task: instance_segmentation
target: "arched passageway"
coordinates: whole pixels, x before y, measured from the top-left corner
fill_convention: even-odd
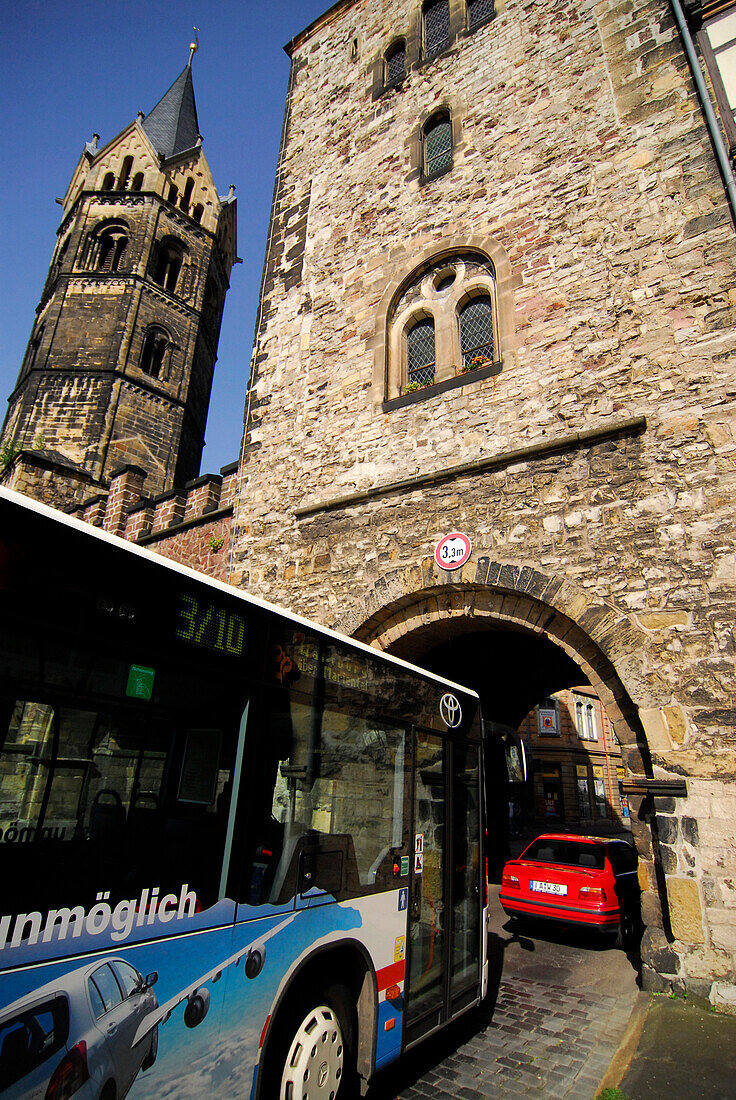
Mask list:
[[[620,745],[626,775],[652,776],[651,760],[638,709],[604,646],[569,615],[546,601],[487,585],[451,583],[403,596],[369,615],[352,633],[362,640],[478,690],[485,720],[517,729],[523,718],[542,698],[563,689],[587,684],[599,695]],[[657,849],[651,800],[635,796],[631,800],[633,838],[639,852],[643,919],[647,927],[642,950],[645,969],[657,970],[655,955],[669,937],[666,887]],[[508,818],[506,776],[500,751],[491,749],[488,770],[492,805],[491,827],[505,837]],[[633,630],[625,648],[629,656],[626,674],[636,681],[638,654]],[[614,648],[621,655],[621,627],[619,623]],[[597,620],[587,608],[588,623]]]

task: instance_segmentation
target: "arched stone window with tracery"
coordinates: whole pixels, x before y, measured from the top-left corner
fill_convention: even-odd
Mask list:
[[[150,377],[157,379],[164,379],[168,377],[170,356],[171,340],[169,333],[163,327],[155,325],[149,327],[145,332],[139,365],[142,372]]]
[[[120,270],[129,243],[129,229],[123,222],[104,222],[91,231],[87,239],[84,255],[83,266],[86,270],[102,272],[114,273]]]
[[[387,352],[386,399],[390,400],[428,387],[461,385],[500,370],[496,272],[491,259],[482,253],[469,250],[444,254],[424,263],[407,277],[397,291],[387,317],[386,348]]]
[[[152,253],[149,271],[151,279],[158,285],[172,293],[176,292],[178,288],[181,293],[180,275],[187,251],[183,243],[174,237],[164,237],[157,241]]]

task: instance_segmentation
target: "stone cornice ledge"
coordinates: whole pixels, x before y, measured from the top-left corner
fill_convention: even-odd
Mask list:
[[[602,426],[543,440],[509,451],[373,487],[342,496],[306,505],[295,510],[296,519],[303,519],[322,512],[332,511],[367,502],[392,493],[422,488],[461,476],[470,475],[568,451],[590,444],[598,444],[612,439],[643,434],[647,427],[646,417],[641,416],[609,422]]]

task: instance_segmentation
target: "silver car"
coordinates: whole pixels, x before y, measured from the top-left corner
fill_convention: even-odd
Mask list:
[[[152,1028],[136,1044],[133,1039],[143,1019],[159,1006],[152,988],[159,975],[155,972],[145,978],[123,958],[109,957],[91,962],[43,986],[0,1011],[0,1090],[3,1100],[57,1100],[73,1096],[77,1100],[123,1100],[140,1070],[147,1070],[156,1060],[158,1045],[158,1026]]]

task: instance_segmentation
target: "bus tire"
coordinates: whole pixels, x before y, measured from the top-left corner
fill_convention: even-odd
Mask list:
[[[295,1005],[284,1034],[279,1100],[290,1100],[291,1096],[313,1100],[350,1100],[357,1095],[355,1068],[355,1036],[354,1011],[349,990],[340,984],[313,995],[311,1008],[305,1013],[303,1000],[300,1007]]]

